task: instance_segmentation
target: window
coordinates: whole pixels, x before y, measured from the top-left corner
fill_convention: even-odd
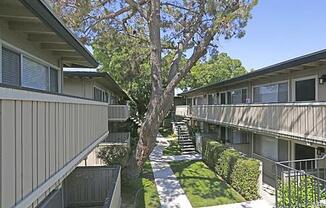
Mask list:
[[[271,84],[260,86],[258,86],[253,88],[254,98],[254,103],[263,103],[282,102],[288,102],[288,83],[286,82],[284,83]]]
[[[28,58],[24,57],[23,59],[22,84],[23,87],[28,87],[36,89],[45,90],[49,90],[49,68],[32,60]]]
[[[53,92],[58,92],[58,71],[52,68],[50,68],[50,91]]]
[[[309,79],[303,80],[295,81],[295,101],[314,101],[317,99],[315,98],[316,92],[316,87],[315,78],[311,78],[313,79]]]
[[[102,90],[98,89],[99,88],[94,87],[94,100],[98,101],[102,101],[103,97]]]
[[[246,103],[247,93],[247,89],[239,89],[231,91],[231,103],[233,104],[237,104]]]
[[[232,99],[231,101],[232,98],[230,90],[228,93],[227,91],[227,104],[231,104],[231,103]]]
[[[103,96],[104,94],[103,98],[104,97],[103,101],[106,102],[108,102],[108,93],[106,92],[104,92]]]
[[[228,128],[228,136],[227,134],[228,138],[227,141],[232,144],[247,144],[249,143],[248,134],[247,132],[234,129],[230,128]]]
[[[215,101],[214,104],[218,105],[219,103],[219,93],[216,93]]]
[[[17,86],[20,86],[21,62],[20,64],[20,54],[14,52],[8,49],[4,48],[2,48],[2,82],[5,84]]]
[[[211,94],[209,94],[208,97],[208,105],[213,105],[214,103],[214,96]]]
[[[262,135],[255,135],[254,138],[254,153],[272,160],[277,161],[278,159],[278,140],[274,138]]]
[[[223,104],[221,105],[226,104],[226,93],[220,93],[221,97],[221,102],[219,103]]]

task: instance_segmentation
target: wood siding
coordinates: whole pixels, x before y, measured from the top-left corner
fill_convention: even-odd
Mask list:
[[[177,106],[176,112],[178,116],[188,116],[194,119],[213,123],[233,126],[246,129],[265,132],[287,136],[312,139],[321,142],[325,142],[326,134],[326,103],[284,103],[282,104],[253,104],[231,105],[202,105],[192,106],[190,111],[185,113],[186,106]]]
[[[85,149],[107,132],[108,121],[107,120],[107,106],[101,103],[85,100],[57,95],[53,95],[34,92],[29,92],[33,101],[29,100],[24,100],[19,96],[15,99],[13,99],[15,91],[23,91],[9,89],[11,98],[7,99],[4,95],[0,95],[0,127],[1,155],[1,174],[0,207],[11,207],[36,190],[70,162]],[[50,101],[44,101],[44,97],[51,97]]]

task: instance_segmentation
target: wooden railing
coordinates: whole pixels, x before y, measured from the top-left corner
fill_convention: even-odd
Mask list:
[[[195,119],[213,123],[222,124],[243,128],[252,129],[256,131],[267,131],[271,133],[287,135],[317,140],[318,141],[325,141],[326,135],[326,103],[318,102],[313,103],[288,103],[266,104],[252,104],[230,105],[204,105],[192,106],[190,111],[187,112],[187,116],[190,116]],[[180,112],[184,112],[185,106],[180,106]]]
[[[186,117],[190,116],[190,107],[187,105],[179,105],[181,106],[176,106],[176,110],[175,114],[178,116]]]
[[[64,179],[83,158],[105,138],[108,133],[107,104],[100,102],[65,96],[45,93],[0,87],[0,138],[1,142],[0,151],[1,157],[0,200],[1,202],[0,207],[29,207],[35,200],[40,201]]]
[[[109,105],[108,110],[108,117],[109,121],[124,121],[128,119],[130,115],[129,106],[127,105]]]

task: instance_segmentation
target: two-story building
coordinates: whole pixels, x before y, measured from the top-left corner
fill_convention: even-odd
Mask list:
[[[130,111],[128,103],[130,100],[129,96],[121,88],[109,74],[105,72],[79,71],[64,71],[64,93],[95,100],[101,102],[108,103],[108,125],[109,135],[100,143],[98,147],[109,145],[125,145],[126,147],[130,147],[130,132],[127,130],[130,123],[126,121],[130,115]],[[86,166],[101,165],[105,163],[97,157],[98,148],[96,148],[84,159],[81,165]]]
[[[199,127],[203,133],[208,135],[230,145],[248,155],[263,161],[264,182],[275,185],[275,162],[280,161],[297,160],[320,157],[325,154],[326,140],[326,64],[326,49],[317,52],[305,55],[254,71],[235,78],[201,87],[181,94],[187,101],[187,105],[176,107],[176,116],[191,118],[192,125]],[[301,169],[305,168],[303,163]]]
[[[80,67],[95,68],[99,65],[94,58],[65,25],[59,20],[45,1],[39,0],[0,0],[0,145],[0,207],[6,208],[11,207],[46,207],[101,206],[106,202],[108,207],[118,207],[120,202],[120,196],[112,193],[119,193],[119,168],[97,167],[77,167],[84,158],[100,143],[109,135],[108,123],[110,114],[109,112],[108,103],[86,98],[78,94],[68,95],[63,94],[64,82],[63,67]],[[102,191],[112,191],[111,195]],[[108,196],[110,200],[106,200]]]

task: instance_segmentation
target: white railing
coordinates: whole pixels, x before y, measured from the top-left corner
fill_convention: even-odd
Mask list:
[[[187,105],[179,105],[181,106],[176,106],[176,111],[175,113],[177,116],[188,117],[190,116],[190,107]]]
[[[288,103],[266,104],[251,104],[229,105],[202,105],[192,106],[190,111],[187,112],[187,116],[190,116],[195,119],[220,124],[228,125],[243,128],[252,129],[258,131],[268,131],[271,133],[287,135],[295,137],[299,137],[317,140],[318,141],[324,141],[326,136],[326,103],[322,102],[317,102],[313,103]],[[186,106],[181,106],[180,109],[186,109]]]
[[[45,197],[44,193],[50,193],[67,174],[107,135],[108,129],[107,113],[108,109],[107,104],[100,102],[65,96],[25,90],[0,87],[0,137],[1,143],[0,156],[0,168],[1,172],[0,185],[0,200],[1,202],[0,207],[28,207],[36,200],[41,201],[39,197]]]
[[[108,110],[108,117],[109,121],[124,121],[128,119],[130,115],[130,110],[128,105],[109,105]]]

